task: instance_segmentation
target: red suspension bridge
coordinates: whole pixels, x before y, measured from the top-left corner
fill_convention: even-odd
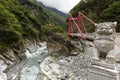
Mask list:
[[[83,22],[82,17],[84,18],[92,24],[94,25],[95,23],[90,19],[80,12],[78,12],[78,16],[73,18],[71,14],[69,12],[68,19],[68,29],[67,33],[68,31],[68,36],[74,38],[78,38],[89,41],[93,42],[93,38],[89,36],[82,33],[81,28],[81,24],[83,27],[85,31],[85,26]],[[74,23],[74,27],[73,25]],[[73,30],[73,28],[74,28],[74,29]]]

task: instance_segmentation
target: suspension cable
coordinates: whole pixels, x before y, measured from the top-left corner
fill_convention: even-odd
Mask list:
[[[80,12],[81,15],[87,20],[94,25],[96,23],[94,22],[89,18],[84,15],[84,14]]]
[[[87,33],[85,23],[84,25],[83,20],[81,16],[81,23],[82,21],[83,28],[85,32],[86,33]]]

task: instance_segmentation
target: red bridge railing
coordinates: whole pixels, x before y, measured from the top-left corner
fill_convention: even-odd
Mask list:
[[[90,23],[95,24],[95,23],[83,14],[80,12],[79,11],[77,17],[74,17],[74,19],[70,13],[68,15],[68,27],[66,28],[68,28],[67,32],[69,37],[75,38],[79,38],[84,40],[93,41],[93,38],[92,38],[88,36],[83,34],[81,30],[82,26],[81,28],[81,17],[83,17],[90,22]],[[77,32],[73,33],[71,31],[71,24],[73,21],[77,29]]]

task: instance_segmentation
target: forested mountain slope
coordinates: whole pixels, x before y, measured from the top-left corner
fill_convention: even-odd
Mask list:
[[[25,39],[30,39],[30,40],[34,39],[36,40],[40,40],[43,34],[44,34],[42,29],[41,28],[42,25],[48,25],[50,24],[59,26],[64,27],[65,25],[65,19],[59,15],[49,10],[42,7],[40,3],[35,0],[0,0],[0,52],[3,52],[7,50],[5,49],[11,48],[11,49],[15,47],[19,49],[19,48],[23,48],[24,43]]]
[[[49,7],[45,7],[48,9],[64,17],[67,17],[67,14],[60,11],[55,8]]]
[[[117,27],[117,31],[120,32],[120,0],[81,0],[78,5],[75,6],[71,11],[74,16],[77,15],[77,12],[80,11],[88,17],[92,19],[94,22],[99,23],[97,22],[110,21],[117,21],[118,23]],[[93,31],[94,29],[93,30],[94,26],[93,28],[88,28],[89,30],[87,31]]]

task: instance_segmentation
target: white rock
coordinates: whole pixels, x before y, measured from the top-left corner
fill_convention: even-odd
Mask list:
[[[26,50],[25,54],[27,58],[27,59],[33,56],[31,54],[29,51],[29,50]]]
[[[46,47],[47,43],[45,42],[43,42],[38,44],[42,47]]]
[[[57,75],[62,75],[63,73],[64,72],[60,70],[60,65],[54,63],[50,63],[52,64],[49,64],[52,69],[51,69],[54,74]]]
[[[47,57],[40,65],[41,70],[49,79],[54,80],[59,80],[57,78],[59,77],[60,79],[63,75],[64,76],[63,72],[64,71],[60,70],[60,65],[56,64],[55,62],[54,64],[54,59],[51,57]]]
[[[2,59],[1,61],[0,59],[0,80],[7,80],[7,75],[4,73],[3,72],[7,67],[7,66]]]

